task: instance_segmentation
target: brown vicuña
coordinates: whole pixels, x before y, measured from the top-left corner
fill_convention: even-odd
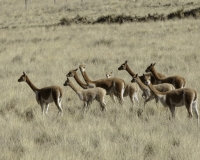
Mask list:
[[[67,79],[63,85],[65,86],[69,86],[75,91],[78,96],[80,100],[84,102],[84,111],[86,110],[88,106],[92,103],[93,100],[97,100],[100,104],[101,108],[102,111],[106,109],[106,104],[105,99],[104,99],[106,94],[106,90],[102,88],[98,87],[94,88],[84,89],[81,90],[75,87],[69,79],[68,77]]]
[[[114,77],[112,78],[106,79],[108,78],[96,80],[94,81],[90,80],[85,71],[85,67],[84,65],[80,65],[79,68],[81,72],[83,77],[87,84],[91,86],[92,84],[95,87],[99,87],[104,88],[109,95],[113,94],[118,98],[120,103],[123,104],[124,102],[123,96],[126,85],[125,81],[122,79]],[[112,89],[112,85],[114,81],[115,85],[114,89]]]
[[[124,63],[117,69],[120,70],[125,70],[132,76],[130,77],[134,77],[136,75],[131,69],[128,65],[127,63],[129,62],[126,60],[125,63]],[[152,76],[151,79],[151,83],[154,84],[158,84],[155,78]],[[163,74],[159,73],[158,72],[158,76],[161,78],[165,78],[165,76]],[[144,80],[143,76],[139,76],[139,77],[144,84]]]
[[[136,100],[138,104],[139,102],[138,97],[139,89],[138,85],[133,83],[126,83],[126,87],[123,95],[125,97],[129,96],[132,104],[133,106]],[[111,73],[106,73],[106,77],[109,78],[113,77],[112,76],[112,73],[114,72],[109,72]]]
[[[52,86],[46,87],[39,89],[31,82],[27,75],[23,72],[23,74],[18,80],[18,82],[26,82],[34,92],[36,95],[36,99],[38,103],[41,107],[43,115],[43,119],[44,117],[44,113],[46,113],[49,117],[48,113],[49,103],[50,103],[54,102],[58,109],[58,115],[61,111],[61,115],[63,114],[63,110],[61,106],[62,94],[63,96],[62,89],[58,86]]]
[[[146,98],[145,99],[144,105],[145,107],[146,103],[154,99],[154,97],[157,105],[158,101],[158,98],[154,96],[148,86],[147,86],[142,82],[140,76],[139,78],[138,74],[136,74],[131,81],[132,82],[136,82],[139,86],[140,88],[143,92],[142,97]],[[158,91],[163,92],[164,92],[175,89],[173,85],[168,83],[162,83],[164,84],[159,84],[153,85]],[[151,79],[151,75],[149,74],[145,74],[145,76],[146,76],[150,77],[148,78]],[[144,75],[142,75],[142,79],[146,79],[144,77]]]
[[[164,78],[160,78],[158,75],[158,74],[155,69],[155,67],[154,67],[156,63],[151,63],[150,66],[149,65],[145,71],[146,72],[151,72],[153,76],[154,76],[156,80],[162,83],[168,83],[173,84],[176,89],[180,88],[184,88],[186,86],[186,82],[185,78],[184,78],[180,76],[172,76]]]
[[[185,105],[190,117],[194,116],[193,115],[192,110],[194,109],[195,112],[197,116],[197,122],[199,125],[199,121],[198,104],[198,96],[197,92],[193,89],[189,88],[181,88],[164,92],[159,92],[151,83],[149,76],[144,76],[145,80],[145,82],[153,93],[160,101],[164,107],[169,107],[170,110],[172,114],[172,117],[175,118],[175,107],[185,106],[183,105]]]

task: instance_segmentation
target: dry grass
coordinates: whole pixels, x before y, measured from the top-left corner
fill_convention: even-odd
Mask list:
[[[171,1],[132,1],[93,1],[85,0],[83,6],[78,5],[81,1],[57,1],[56,6],[44,0],[40,6],[39,1],[32,1],[32,5],[27,12],[22,2],[15,0],[11,2],[1,0],[1,20],[0,27],[9,26],[5,29],[1,29],[0,66],[1,99],[0,104],[0,125],[2,129],[0,136],[1,152],[0,159],[114,159],[125,159],[184,160],[189,159],[198,160],[200,156],[199,150],[200,146],[199,139],[200,129],[196,124],[196,118],[188,119],[185,107],[176,108],[176,120],[169,120],[170,112],[165,110],[160,103],[158,109],[154,101],[150,102],[144,110],[143,105],[143,100],[139,100],[141,105],[132,107],[130,102],[126,97],[124,106],[113,103],[109,96],[105,97],[109,108],[105,114],[100,111],[98,103],[93,102],[89,111],[83,116],[81,109],[83,105],[71,88],[62,86],[70,69],[76,69],[81,64],[85,64],[89,76],[93,79],[105,78],[105,72],[113,71],[115,76],[122,78],[128,82],[132,79],[129,74],[124,71],[117,71],[118,67],[127,60],[132,70],[141,75],[150,63],[156,62],[156,69],[166,75],[180,75],[186,78],[188,87],[194,88],[200,93],[199,78],[200,47],[199,43],[200,35],[200,21],[193,19],[145,23],[131,23],[120,25],[116,24],[110,25],[72,25],[68,27],[55,26],[51,27],[40,27],[39,25],[56,23],[66,15],[73,17],[77,14],[84,15],[99,15],[111,12],[133,13],[141,9],[141,14],[157,11],[169,12],[168,7],[164,7],[164,4],[172,4],[173,8],[169,7],[170,10],[179,9],[181,5],[191,1]],[[43,122],[41,110],[35,99],[35,95],[27,84],[16,82],[24,70],[32,81],[38,88],[53,85],[60,85],[64,91],[63,102],[64,116],[56,119],[57,110],[55,105],[51,104],[49,112],[53,119],[46,117]],[[196,7],[197,1],[188,6]],[[150,5],[162,6],[151,9]],[[132,4],[135,9],[129,8]],[[31,27],[35,24],[39,27]],[[82,80],[81,74],[78,73]]]

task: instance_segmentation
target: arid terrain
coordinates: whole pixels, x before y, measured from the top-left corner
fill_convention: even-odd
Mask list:
[[[200,94],[199,75],[200,47],[199,43],[200,37],[200,2],[196,0],[192,1],[187,0],[171,1],[152,0],[148,1],[144,0],[92,0],[63,0],[49,1],[29,0],[26,8],[24,1],[11,0],[13,1],[0,0],[1,9],[0,14],[0,64],[1,99],[0,104],[0,147],[1,151],[0,159],[5,160],[53,159],[66,160],[92,160],[96,159],[103,160],[189,160],[199,160],[200,154],[200,126],[197,126],[196,117],[189,118],[185,106],[176,108],[176,118],[172,120],[170,110],[165,108],[159,102],[157,107],[154,99],[144,107],[144,99],[141,97],[142,91],[139,92],[139,104],[132,105],[128,96],[124,98],[124,104],[114,103],[108,94],[105,98],[107,103],[107,112],[102,112],[97,102],[93,101],[88,111],[83,114],[83,103],[71,88],[63,85],[66,80],[66,75],[71,69],[76,69],[82,64],[86,66],[86,71],[90,79],[94,80],[106,78],[106,72],[113,72],[113,76],[124,79],[129,84],[132,78],[126,71],[119,71],[118,67],[127,60],[130,68],[141,76],[151,63],[156,63],[155,69],[166,76],[178,75],[184,77],[187,82],[187,87],[194,89]],[[58,111],[54,103],[50,104],[49,112],[50,118],[46,115],[43,120],[40,106],[37,102],[35,94],[25,82],[18,83],[19,78],[25,72],[34,85],[39,88],[55,85],[60,86],[63,91],[63,98],[62,103],[63,117],[56,117]],[[80,79],[85,83],[79,69],[77,73]],[[80,89],[74,78],[70,78],[74,85]]]

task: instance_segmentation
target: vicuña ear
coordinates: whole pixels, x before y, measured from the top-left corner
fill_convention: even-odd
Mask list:
[[[79,70],[77,69],[73,70],[75,71]]]
[[[156,63],[153,64],[153,65],[154,66]]]
[[[127,64],[128,60],[127,61],[126,59],[125,64]]]
[[[24,75],[26,75],[24,71],[23,74]]]

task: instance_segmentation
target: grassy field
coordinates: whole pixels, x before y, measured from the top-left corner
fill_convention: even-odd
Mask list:
[[[192,9],[200,6],[199,1],[179,0],[164,1],[128,0],[123,1],[101,0],[84,0],[82,5],[81,0],[67,1],[57,0],[55,6],[53,1],[45,1],[33,0],[26,11],[24,1],[12,1],[0,0],[1,7],[0,14],[0,30],[1,34],[0,41],[0,82],[1,86],[0,117],[0,147],[1,151],[0,159],[4,160],[54,159],[81,160],[85,159],[114,160],[118,159],[123,160],[161,160],[198,160],[200,156],[200,127],[196,125],[196,118],[189,119],[185,107],[176,108],[176,120],[170,120],[170,112],[159,103],[157,108],[154,100],[146,104],[146,108],[143,107],[143,100],[140,95],[140,103],[132,107],[129,98],[125,98],[125,105],[114,104],[109,96],[106,97],[108,108],[106,113],[101,112],[98,103],[94,101],[86,114],[82,115],[82,108],[83,104],[72,89],[63,85],[66,79],[66,75],[70,70],[75,69],[81,64],[86,65],[86,70],[90,78],[94,80],[106,77],[106,72],[113,71],[114,76],[122,78],[127,82],[131,81],[131,76],[125,71],[117,71],[118,67],[127,60],[132,70],[140,75],[144,73],[146,68],[152,63],[156,63],[156,69],[167,76],[178,75],[185,77],[188,86],[200,93],[199,75],[200,47],[199,43],[200,35],[200,19],[179,19],[167,21],[137,23],[111,24],[80,25],[73,24],[69,26],[50,25],[56,24],[64,17],[72,18],[77,15],[88,16],[95,19],[102,15],[117,14],[122,14],[142,16],[155,13],[166,14],[182,9]],[[40,106],[36,102],[34,93],[27,84],[17,82],[23,71],[27,73],[32,82],[39,88],[52,85],[59,85],[63,90],[63,99],[62,104],[64,112],[62,117],[56,118],[57,108],[53,103],[50,107],[49,112],[51,119],[47,117],[43,120]],[[72,77],[72,82],[79,87]],[[79,70],[78,76],[83,80]]]

